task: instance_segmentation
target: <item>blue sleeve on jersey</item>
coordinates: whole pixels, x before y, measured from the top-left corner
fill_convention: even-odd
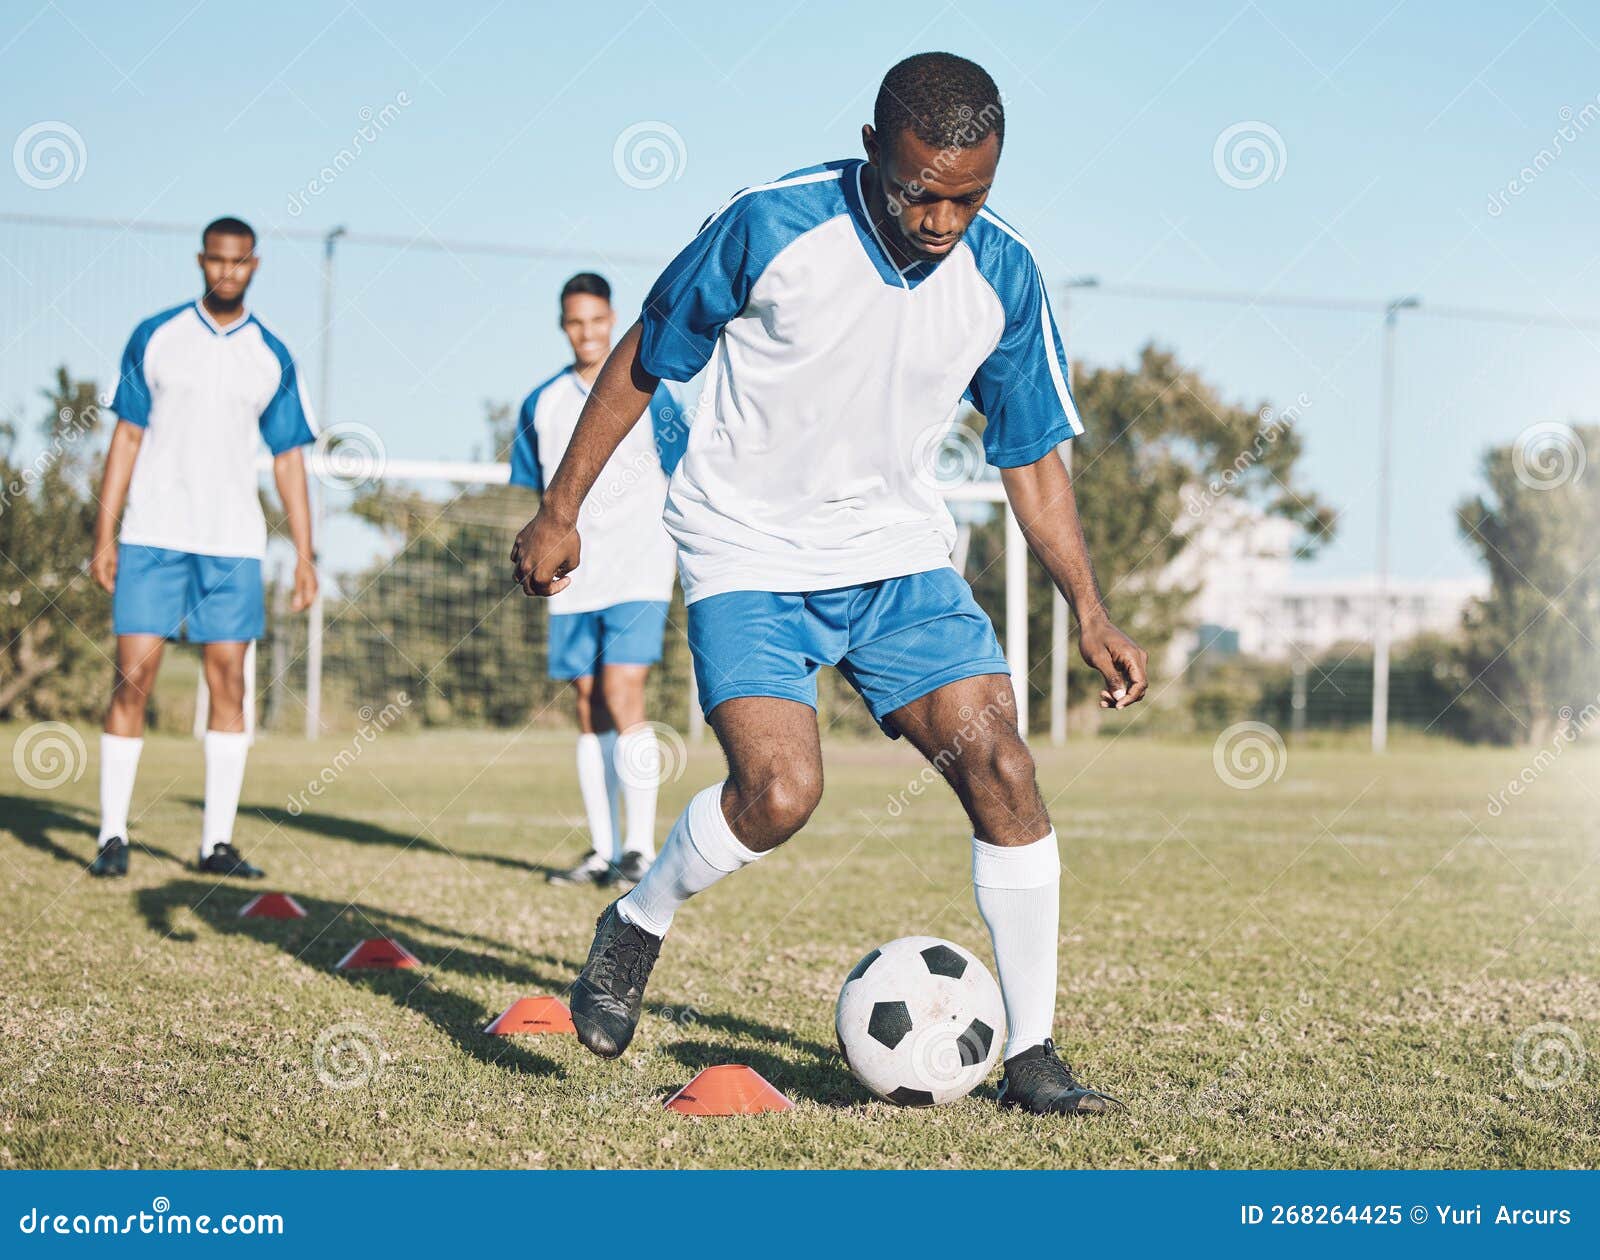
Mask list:
[[[280,373],[279,386],[258,420],[262,437],[272,454],[277,455],[316,441],[309,407],[306,403],[295,363],[284,344],[258,322],[263,339],[278,361]]]
[[[542,493],[544,489],[544,478],[539,459],[537,434],[534,421],[536,404],[540,391],[536,390],[526,398],[521,408],[511,451],[511,465],[510,484],[528,487]]]
[[[1083,431],[1070,391],[1067,363],[1039,270],[1030,252],[1017,240],[995,236],[993,246],[982,251],[979,266],[1000,299],[1006,317],[999,344],[974,375],[966,395],[988,421],[982,438],[989,463],[1001,468],[1031,464],[1060,443]]]
[[[661,467],[668,477],[672,475],[686,450],[690,418],[671,392],[664,385],[658,385],[649,407],[655,440]]]
[[[145,356],[152,333],[170,316],[171,312],[165,313],[144,321],[136,327],[126,347],[120,364],[119,379],[112,403],[112,409],[119,418],[143,428],[148,426],[151,406],[151,397],[145,369]]]

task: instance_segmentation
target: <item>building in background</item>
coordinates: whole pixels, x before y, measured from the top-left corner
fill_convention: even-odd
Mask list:
[[[1169,580],[1199,588],[1191,607],[1192,631],[1175,639],[1171,665],[1181,669],[1199,650],[1273,660],[1318,656],[1338,646],[1371,642],[1377,607],[1376,577],[1346,579],[1309,579],[1297,577],[1293,553],[1298,527],[1237,498],[1225,498],[1213,502],[1191,527],[1192,541],[1170,569]],[[1488,593],[1487,578],[1390,580],[1388,593],[1392,641],[1398,644],[1425,632],[1450,633],[1456,629],[1468,601]]]

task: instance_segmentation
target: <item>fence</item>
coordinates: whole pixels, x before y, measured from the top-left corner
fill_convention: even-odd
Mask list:
[[[555,293],[572,270],[598,268],[610,276],[624,311],[639,298],[662,260],[573,244],[520,246],[289,227],[262,232],[263,265],[250,299],[299,356],[325,426],[361,425],[381,434],[394,484],[403,481],[401,455],[484,464],[501,457],[492,423],[567,354],[556,325]],[[1234,326],[1267,324],[1292,353],[1243,364],[1266,397],[1296,397],[1310,381],[1320,427],[1373,452],[1372,466],[1384,463],[1389,444],[1375,418],[1394,411],[1396,466],[1416,467],[1432,453],[1459,459],[1461,394],[1494,408],[1493,382],[1525,397],[1554,378],[1561,346],[1542,338],[1578,337],[1586,347],[1595,321],[1481,310],[1108,284],[1080,276],[1057,288],[1057,312],[1078,357],[1114,362],[1152,334],[1200,344],[1203,370],[1247,352]],[[478,578],[498,592],[512,511],[484,483],[464,496],[435,476],[415,484],[474,557],[453,576],[433,551],[431,534],[400,548],[338,484],[323,488],[319,535],[330,604],[308,623],[276,614],[260,670],[276,682],[261,692],[269,726],[327,725],[318,698],[345,705],[373,680],[421,677],[415,656],[476,620]],[[20,281],[5,288],[0,402],[19,416],[61,363],[76,376],[109,381],[129,330],[139,318],[194,292],[195,225],[0,215],[0,251]],[[1067,650],[1065,612],[1024,556],[1008,513],[972,519],[969,577],[1005,635],[1032,721],[1065,738],[1065,695],[1089,699],[1099,687]],[[1340,680],[1334,690],[1312,685],[1299,721],[1354,724],[1364,694],[1378,745],[1389,719],[1427,727],[1437,716],[1421,664],[1397,665],[1384,686],[1383,626],[1373,625],[1378,652],[1354,643],[1310,660],[1311,673]],[[544,711],[539,613],[517,610],[525,652],[515,661],[488,654],[461,672],[485,684],[451,699],[423,692],[441,721],[501,721],[511,712]],[[1387,490],[1365,479],[1348,493],[1352,533],[1375,521],[1380,573],[1388,567]],[[1448,345],[1400,343],[1400,369],[1377,372],[1384,346],[1393,366],[1397,331],[1420,329],[1428,319],[1448,321]],[[1205,688],[1206,674],[1179,659],[1165,661],[1158,692],[1180,675],[1188,692]],[[685,664],[675,648],[657,673],[659,689],[686,688]],[[1252,667],[1263,711],[1279,703],[1275,667]],[[1436,388],[1471,351],[1481,345],[1474,372]],[[405,608],[407,590],[430,592],[429,608]],[[993,484],[962,490],[980,504],[996,498]],[[662,704],[683,711],[687,696],[661,691]],[[267,569],[282,586],[281,552]],[[1108,582],[1114,608],[1124,573]],[[472,635],[454,651],[478,652]],[[513,600],[488,615],[509,618]],[[391,649],[405,668],[378,659]]]

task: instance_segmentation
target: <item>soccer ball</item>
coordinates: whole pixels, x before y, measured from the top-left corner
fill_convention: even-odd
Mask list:
[[[963,1098],[989,1075],[1000,1052],[1004,1010],[1000,988],[980,960],[964,948],[936,937],[912,936],[890,942],[864,956],[845,978],[836,1007],[836,1030],[841,1051],[855,1077],[876,1096],[901,1106],[928,1106]]]

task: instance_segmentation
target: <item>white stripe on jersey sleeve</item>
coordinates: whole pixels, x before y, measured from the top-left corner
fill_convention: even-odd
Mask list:
[[[1050,375],[1062,408],[1075,435],[1083,435],[1084,427],[1061,371],[1061,366],[1055,351],[1057,336],[1045,294],[1042,269],[1038,268],[1037,259],[1027,241],[1016,231],[986,208],[980,208],[979,216],[998,227],[1025,249],[1034,262],[1040,281],[1040,323]]]

